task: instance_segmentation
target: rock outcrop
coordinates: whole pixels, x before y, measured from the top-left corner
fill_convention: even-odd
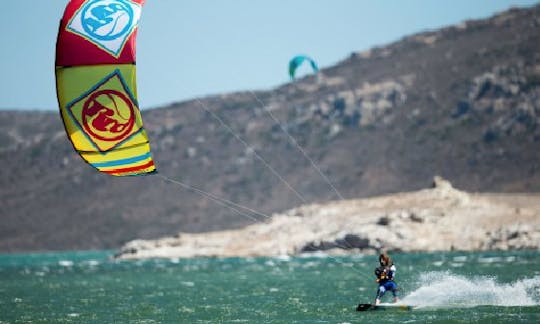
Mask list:
[[[432,188],[416,191],[364,199],[337,201],[324,204],[305,205],[274,216],[267,221],[248,226],[243,229],[194,234],[181,233],[174,237],[155,240],[138,240],[127,243],[116,257],[123,259],[154,258],[183,258],[203,256],[217,256],[221,257],[290,255],[318,251],[334,254],[359,253],[374,253],[381,250],[398,251],[422,251],[540,249],[540,195],[498,194],[472,194],[453,188],[449,182],[439,177],[435,177]]]

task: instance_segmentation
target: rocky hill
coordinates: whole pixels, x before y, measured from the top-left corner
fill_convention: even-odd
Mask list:
[[[145,111],[143,117],[160,174],[268,215],[303,205],[345,198],[358,198],[425,188],[438,173],[462,190],[488,192],[540,192],[540,6],[527,9],[514,9],[485,20],[464,22],[460,25],[413,35],[387,46],[356,53],[320,73],[268,91],[235,93],[212,96]],[[252,223],[252,219],[201,195],[158,177],[115,178],[96,172],[76,155],[66,137],[58,113],[0,111],[1,200],[0,251],[114,248],[134,238],[154,238],[181,232],[196,232],[237,228]],[[332,188],[312,164],[318,167],[336,189]],[[313,164],[305,157],[296,144],[313,160]]]
[[[392,251],[449,251],[454,250],[467,251],[523,249],[540,249],[540,194],[501,194],[497,195],[473,194],[457,190],[446,181],[436,176],[433,188],[416,191],[355,200],[347,200],[303,206],[278,214],[263,222],[247,226],[242,229],[204,233],[180,233],[172,237],[155,240],[137,240],[127,243],[116,256],[120,259],[207,257],[214,256],[222,257],[273,256],[295,255],[308,252],[323,251],[328,254],[361,253],[375,253],[383,250]]]

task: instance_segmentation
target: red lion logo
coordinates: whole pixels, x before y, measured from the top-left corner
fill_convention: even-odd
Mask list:
[[[117,141],[122,140],[129,135],[133,128],[135,121],[135,114],[133,105],[126,95],[116,90],[102,90],[92,94],[84,104],[82,112],[83,127],[88,134],[97,139],[104,141]]]

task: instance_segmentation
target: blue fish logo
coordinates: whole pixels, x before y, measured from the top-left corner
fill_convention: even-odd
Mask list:
[[[74,16],[68,25],[67,30],[71,32],[79,35],[116,57],[120,54],[125,44],[135,28],[140,17],[141,9],[140,5],[128,0],[93,0],[86,3]]]
[[[106,4],[106,1],[99,0],[88,4],[82,9],[82,13],[83,27],[86,32],[95,39],[104,40],[113,40],[123,36],[124,35],[129,32],[133,24],[133,11],[129,5],[122,1],[117,0]]]

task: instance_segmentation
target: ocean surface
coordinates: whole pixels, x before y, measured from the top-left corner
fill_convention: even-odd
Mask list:
[[[423,254],[404,253],[391,255],[397,267],[396,280],[400,289],[399,293],[403,303],[416,306],[411,312],[400,310],[355,312],[357,303],[372,303],[376,291],[373,270],[377,265],[377,256],[363,256],[333,257],[317,254],[297,257],[247,258],[162,259],[139,261],[112,261],[112,251],[0,255],[0,323],[376,323],[443,323],[468,322],[491,323],[540,323],[540,251],[526,251],[467,253],[462,252]],[[386,301],[392,300],[387,293]]]

